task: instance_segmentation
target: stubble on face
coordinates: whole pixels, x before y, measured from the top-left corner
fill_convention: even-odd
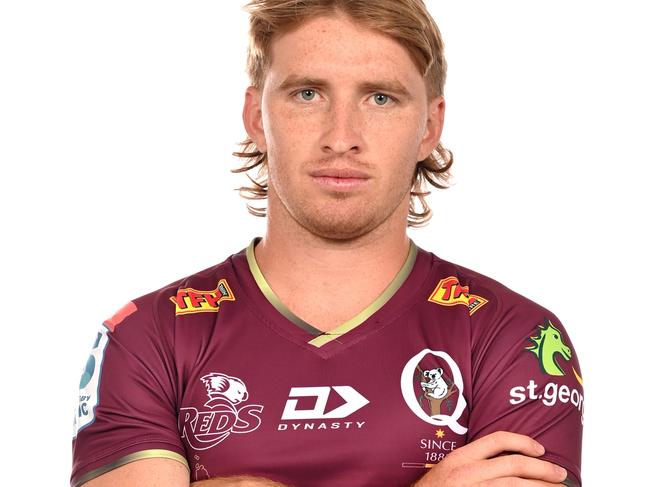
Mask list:
[[[400,212],[406,217],[410,200],[411,176],[414,169],[414,164],[412,168],[407,167],[403,173],[410,176],[404,182],[395,181],[386,194],[379,201],[375,198],[349,194],[342,192],[331,192],[325,202],[313,195],[306,186],[299,187],[294,191],[283,191],[290,183],[283,180],[283,172],[271,170],[269,176],[269,218],[273,219],[280,212],[289,215],[291,220],[308,232],[324,240],[346,241],[360,238],[378,228],[399,211],[398,207],[402,207]],[[364,167],[360,162],[350,163],[349,167]],[[328,165],[327,161],[320,160],[314,165]]]

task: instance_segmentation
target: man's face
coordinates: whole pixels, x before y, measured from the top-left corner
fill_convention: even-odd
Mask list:
[[[247,107],[257,106],[259,132],[252,136],[258,146],[267,152],[269,169],[269,223],[285,217],[318,236],[330,239],[348,239],[365,235],[383,223],[393,221],[405,227],[413,175],[417,161],[426,158],[438,142],[444,114],[444,102],[441,97],[428,102],[424,79],[406,49],[390,37],[361,26],[341,14],[309,19],[296,29],[276,36],[271,45],[271,63],[261,95],[251,88],[247,96]]]

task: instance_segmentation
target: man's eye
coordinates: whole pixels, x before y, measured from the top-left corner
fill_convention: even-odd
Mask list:
[[[385,105],[391,101],[392,101],[391,97],[382,93],[378,93],[373,95],[373,98],[376,104],[381,106]]]
[[[300,98],[306,101],[312,101],[315,97],[316,93],[314,90],[308,89],[303,89],[305,90],[301,90],[299,94]]]

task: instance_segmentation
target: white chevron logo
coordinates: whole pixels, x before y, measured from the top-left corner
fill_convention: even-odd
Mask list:
[[[356,390],[350,386],[323,386],[319,387],[292,387],[282,415],[282,420],[328,419],[335,419],[347,417],[369,403],[367,399]],[[326,413],[325,410],[330,393],[332,388],[346,403]],[[296,409],[298,402],[298,398],[303,398],[305,397],[316,397],[316,403],[312,409]]]

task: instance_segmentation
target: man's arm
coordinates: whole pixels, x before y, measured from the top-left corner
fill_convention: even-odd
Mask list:
[[[216,478],[195,482],[191,484],[191,487],[290,487],[286,485],[265,478],[246,476],[237,476],[233,477],[224,477]]]
[[[85,483],[80,487],[288,487],[283,484],[270,480],[256,477],[242,476],[212,479],[190,483],[187,468],[182,464],[173,460],[161,458],[153,458],[135,461],[110,471]]]
[[[561,486],[566,477],[566,470],[538,458],[544,451],[536,441],[523,435],[505,432],[497,432],[484,437],[456,450],[436,466],[412,487],[451,487],[477,484],[481,482],[496,481],[508,482],[514,478],[531,480],[530,485],[545,486]],[[157,458],[136,461],[110,471],[83,484],[83,487],[269,487],[288,487],[283,484],[270,480],[256,477],[242,476],[212,479],[189,483],[187,468],[182,464],[173,460]],[[502,456],[495,456],[505,452],[510,452],[515,454]]]
[[[183,483],[173,482],[170,487],[187,487],[189,483],[189,467],[185,458],[185,449],[178,430],[174,357],[172,348],[173,328],[157,318],[160,314],[158,308],[173,306],[165,297],[172,294],[171,290],[164,293],[155,292],[128,303],[100,327],[80,382],[79,405],[76,414],[71,485],[106,485],[113,478],[122,479],[125,474],[130,481],[118,481],[115,485],[154,485],[150,479],[167,479],[154,468],[150,468],[151,462],[162,462],[166,471],[182,472],[168,478],[173,479],[182,474]],[[100,484],[93,484],[91,480],[101,476]]]
[[[566,470],[549,462],[536,458],[544,453],[544,447],[531,438],[523,435],[506,432],[495,432],[456,450],[411,487],[457,487],[482,484],[488,482],[496,487],[500,485],[514,485],[512,481],[527,479],[527,485],[542,487],[560,487],[567,476]],[[265,479],[243,476],[241,477],[218,478],[192,483],[190,487],[286,487],[282,484]],[[496,456],[505,452],[514,453],[510,455]]]
[[[498,303],[492,308],[481,309],[472,325],[483,333],[477,333],[472,348],[474,360],[472,364],[472,409],[468,426],[468,441],[472,443],[497,431],[515,432],[534,439],[545,446],[544,460],[563,467],[568,471],[568,484],[581,485],[580,474],[582,427],[582,416],[584,408],[584,395],[580,367],[576,351],[562,323],[552,312],[511,292],[493,296],[492,303]]]
[[[176,461],[163,458],[149,458],[135,461],[122,466],[101,475],[81,485],[84,487],[190,487],[188,471],[184,465]]]
[[[488,482],[495,487],[501,485],[513,485],[511,481],[527,479],[527,485],[542,487],[560,487],[567,476],[566,470],[547,461],[536,458],[544,453],[544,447],[531,438],[523,435],[506,432],[495,432],[456,450],[436,466],[412,487],[458,487]],[[190,487],[286,487],[285,485],[265,479],[246,476],[218,478],[192,483]],[[505,452],[513,453],[509,455],[497,456]]]
[[[527,480],[526,486],[561,486],[567,475],[566,470],[550,462],[536,458],[545,453],[543,446],[531,438],[523,435],[501,431],[485,436],[454,451],[422,477],[413,487],[457,487],[469,485],[482,485],[489,482],[489,485],[519,485],[512,482]],[[506,452],[511,454],[501,455]]]
[[[289,487],[283,484],[271,480],[250,476],[222,477],[190,483],[188,477],[188,472],[186,467],[180,463],[172,460],[160,458],[154,458],[135,461],[110,471],[85,483],[80,487],[210,487]]]

